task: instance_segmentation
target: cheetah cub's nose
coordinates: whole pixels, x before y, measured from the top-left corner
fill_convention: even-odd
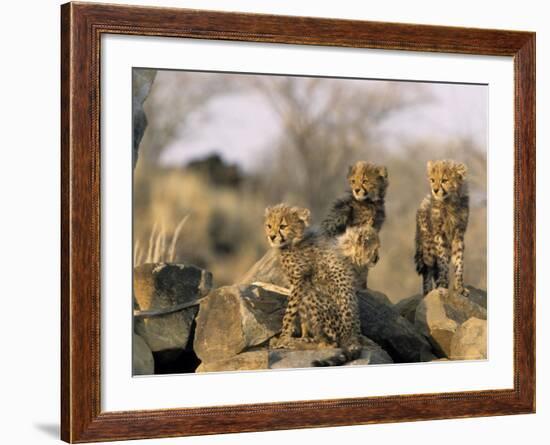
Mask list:
[[[270,241],[274,241],[276,237],[276,235],[271,235],[268,237],[272,240]]]

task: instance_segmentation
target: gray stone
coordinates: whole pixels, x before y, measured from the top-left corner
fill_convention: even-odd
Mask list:
[[[132,375],[150,375],[154,374],[154,359],[151,351],[145,340],[140,336],[134,333],[133,338],[132,351]]]
[[[451,341],[451,349],[450,358],[454,360],[462,360],[487,359],[487,321],[478,318],[472,317],[458,327]]]
[[[337,354],[341,353],[341,349],[335,348],[329,348],[325,349],[305,350],[270,350],[269,355],[269,369],[276,369],[299,368],[306,368],[313,367],[312,363],[316,360],[325,360]],[[390,356],[382,349],[377,345],[364,348],[359,358],[346,364],[346,366],[377,364],[386,364],[393,363]]]
[[[471,317],[486,319],[487,315],[486,309],[476,303],[469,298],[464,296],[455,294],[443,288],[438,288],[426,295],[418,305],[415,315],[415,324],[418,330],[428,338],[436,350],[445,357],[451,357],[451,343],[456,331],[461,324]]]
[[[134,169],[138,159],[139,146],[146,128],[147,126],[147,118],[143,108],[144,102],[148,96],[155,78],[157,71],[153,69],[138,69],[133,71],[132,96],[133,101],[132,105],[133,111],[133,163]]]
[[[415,315],[418,304],[421,302],[423,297],[420,293],[415,295],[401,300],[395,304],[395,308],[399,314],[410,322],[414,324],[415,322]]]
[[[194,349],[201,361],[208,364],[225,360],[253,347],[264,344],[272,337],[280,331],[283,317],[287,303],[286,290],[269,284],[256,285],[237,285],[221,287],[211,292],[205,300],[201,303],[196,322]]]
[[[468,298],[475,303],[485,309],[487,309],[487,292],[483,290],[475,288],[476,287],[470,286],[466,286],[466,287],[469,291],[469,293]]]
[[[434,358],[432,347],[425,337],[418,332],[414,325],[404,318],[400,314],[390,303],[386,304],[374,291],[369,290],[358,292],[362,332],[366,336],[375,342],[390,355],[394,362],[401,363],[429,361]]]
[[[141,312],[163,312],[180,305],[191,304],[208,293],[212,286],[212,277],[210,273],[193,266],[160,263],[156,264],[144,264],[134,269],[134,303]],[[198,311],[198,304],[172,313],[147,317],[134,317],[134,329],[137,334],[141,335],[153,352],[171,349],[183,349],[187,347],[193,322]]]

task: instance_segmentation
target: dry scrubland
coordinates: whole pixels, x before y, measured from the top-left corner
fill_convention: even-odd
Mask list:
[[[193,73],[159,73],[145,105],[149,123],[140,150],[140,157],[134,173],[134,262],[172,261],[196,265],[212,272],[215,286],[235,283],[265,252],[267,247],[263,232],[263,214],[265,206],[282,201],[311,208],[314,222],[320,220],[334,199],[346,191],[346,173],[348,165],[361,158],[388,166],[389,184],[386,200],[387,218],[381,232],[381,259],[369,276],[370,286],[388,295],[394,302],[417,293],[420,288],[420,279],[415,273],[413,259],[416,208],[429,189],[425,174],[426,160],[450,158],[467,163],[471,200],[470,221],[466,236],[465,283],[482,289],[486,289],[486,158],[483,147],[476,147],[468,139],[451,137],[447,140],[402,141],[398,149],[386,145],[379,136],[389,117],[408,107],[420,104],[426,99],[420,90],[414,94],[394,85],[383,88],[362,89],[358,82],[344,88],[329,79],[259,78],[228,76],[222,88],[216,76],[193,77]],[[273,108],[281,126],[281,135],[266,146],[264,158],[257,160],[255,171],[245,173],[238,167],[211,159],[193,166],[165,167],[159,162],[163,149],[178,138],[185,137],[186,117],[195,113],[210,100],[210,94],[247,94],[251,90],[263,96]]]
[[[209,175],[183,168],[163,168],[146,163],[138,164],[135,174],[134,207],[134,233],[137,249],[136,263],[142,263],[150,253],[150,261],[173,261],[196,265],[213,272],[215,286],[235,283],[265,252],[267,245],[263,232],[263,211],[267,205],[281,201],[308,206],[314,210],[314,217],[318,222],[334,198],[346,189],[344,169],[332,192],[320,191],[318,195],[323,198],[321,204],[313,205],[295,190],[285,190],[264,175],[244,176],[239,185],[222,185],[214,183]],[[386,293],[394,302],[418,292],[421,280],[414,271],[413,254],[416,208],[428,188],[424,173],[425,160],[431,157],[425,146],[411,153],[411,159],[389,158],[382,161],[388,166],[390,181],[387,197],[387,220],[381,232],[382,247],[381,259],[370,275],[370,287]],[[482,176],[485,167],[483,162],[467,157],[459,146],[450,147],[448,157],[466,161],[470,168],[470,186],[472,197],[470,220],[466,238],[466,283],[482,289],[486,288],[486,207],[482,188],[485,184]],[[178,237],[173,246],[173,238],[179,224]],[[292,183],[281,178],[281,183]],[[169,258],[172,248],[174,258]]]

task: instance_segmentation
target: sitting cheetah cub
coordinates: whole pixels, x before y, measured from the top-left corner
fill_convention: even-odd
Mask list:
[[[417,273],[422,275],[424,296],[435,287],[449,288],[449,260],[453,263],[455,270],[453,287],[455,292],[464,295],[468,295],[468,290],[464,288],[464,237],[467,226],[469,213],[469,200],[465,178],[467,170],[466,165],[450,160],[440,160],[427,162],[427,173],[431,189],[431,193],[424,198],[417,212],[416,223],[416,247],[415,260]]]
[[[281,265],[291,285],[287,308],[283,319],[281,336],[270,345],[282,348],[291,348],[304,343],[313,343],[321,347],[340,347],[344,352],[328,359],[313,362],[313,366],[333,366],[343,364],[358,357],[362,348],[358,302],[354,287],[354,278],[352,269],[333,244],[312,230],[308,230],[310,214],[308,209],[279,204],[266,209],[265,218],[265,232],[271,246],[278,249]],[[301,338],[294,339],[297,315],[301,324]]]
[[[368,226],[348,227],[344,233],[338,237],[338,247],[343,256],[350,262],[355,273],[356,279],[356,289],[362,288],[367,289],[368,270],[378,263],[379,257],[380,241],[378,233],[372,226]]]
[[[378,234],[385,220],[385,195],[388,184],[388,175],[386,167],[363,161],[359,161],[349,168],[347,179],[351,190],[346,196],[335,201],[326,217],[321,224],[322,233],[329,238],[337,238],[345,234],[348,228],[358,228],[371,227]],[[359,243],[358,248],[362,239],[368,236],[374,236],[370,230],[369,235],[357,231],[345,242],[349,247],[351,238],[355,238]],[[364,281],[360,287],[366,287],[368,278],[365,274]],[[366,273],[368,268],[363,269]]]

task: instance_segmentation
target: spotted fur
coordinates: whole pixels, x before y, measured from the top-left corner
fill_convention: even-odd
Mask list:
[[[335,201],[321,225],[321,232],[328,238],[344,238],[340,244],[346,246],[346,250],[351,255],[357,258],[361,251],[361,246],[366,247],[361,241],[368,237],[374,237],[373,233],[368,228],[373,228],[377,236],[385,220],[385,196],[388,185],[388,175],[386,167],[363,161],[359,161],[349,167],[347,178],[350,189],[347,195]],[[366,287],[368,271],[371,266],[361,268],[364,273],[360,287]],[[365,257],[371,254],[367,248],[361,255]],[[352,238],[358,242],[353,249],[351,242]],[[355,230],[347,231],[351,229],[365,229],[365,231]],[[362,273],[356,266],[356,272]]]
[[[380,239],[377,231],[373,227],[366,225],[367,226],[348,227],[344,233],[338,237],[338,247],[343,256],[348,259],[352,266],[356,277],[356,288],[362,288],[367,289],[368,285],[368,273],[369,269],[375,266],[379,259]]]
[[[417,273],[422,275],[422,283],[423,293],[427,294],[435,287],[449,288],[449,264],[451,260],[455,268],[453,290],[459,294],[467,295],[468,291],[464,287],[464,237],[467,227],[469,212],[469,200],[465,178],[467,170],[466,165],[450,160],[441,160],[427,162],[427,174],[430,184],[431,193],[424,198],[417,212],[416,223],[416,245],[415,260]]]
[[[323,347],[339,347],[344,352],[328,359],[314,362],[314,366],[336,366],[357,358],[361,351],[361,339],[358,303],[354,285],[354,275],[349,263],[343,258],[334,244],[309,228],[309,210],[301,208],[280,204],[266,209],[265,222],[265,232],[271,246],[278,249],[282,268],[291,285],[287,308],[283,318],[281,336],[271,343],[273,347],[292,348],[299,344],[308,343]],[[297,321],[299,317],[300,323],[300,337],[296,340]]]

